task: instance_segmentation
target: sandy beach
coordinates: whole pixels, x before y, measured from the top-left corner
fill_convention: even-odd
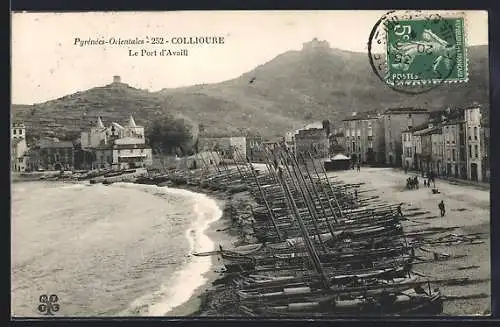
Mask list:
[[[365,168],[358,172],[354,170],[328,173],[346,183],[364,183],[361,190],[368,190],[367,195],[377,195],[383,200],[394,204],[403,203],[403,212],[408,215],[413,211],[426,211],[425,217],[407,221],[403,225],[407,233],[435,227],[454,227],[453,234],[490,233],[490,194],[487,188],[444,180],[436,180],[436,186],[441,194],[432,194],[431,189],[422,187],[417,190],[407,190],[405,186],[405,178],[416,173],[405,174],[402,170],[389,168]],[[418,273],[431,279],[462,278],[482,279],[490,280],[490,240],[488,235],[481,244],[458,244],[451,246],[433,246],[431,250],[461,258],[439,261],[435,261],[417,265],[415,269]],[[488,296],[484,298],[465,299],[445,301],[442,315],[460,315],[465,316],[488,315],[491,309],[491,298],[490,281],[477,284],[458,286],[443,286],[441,290],[444,296],[472,296],[480,293]],[[212,270],[206,274],[207,284],[197,290],[189,302],[185,303],[183,314],[198,305],[202,306],[201,310],[196,311],[190,315],[225,316],[226,307],[230,307],[230,300],[225,299],[229,294],[205,291],[213,289],[209,284],[219,275]],[[231,202],[233,206],[240,206],[237,215],[240,223],[233,222],[233,232],[225,231],[217,232],[221,227],[226,228],[231,225],[231,219],[226,216],[211,225],[207,233],[216,243],[229,244],[243,241],[242,220],[245,220],[244,209],[250,196],[244,192],[229,196],[221,194],[217,196],[230,199],[220,203],[226,206]],[[437,205],[441,200],[445,201],[447,213],[444,217],[440,217]],[[419,250],[417,252],[420,257],[432,258],[432,253],[426,253]],[[200,300],[196,295],[207,295]],[[214,256],[214,265],[218,265]]]
[[[211,264],[210,269],[202,274],[202,278],[205,278],[205,283],[194,291],[189,300],[171,310],[166,314],[169,316],[196,316],[201,314],[202,296],[206,291],[213,288],[212,283],[222,275],[216,271],[222,266],[217,255],[210,257]],[[221,217],[210,224],[204,232],[214,244],[214,248],[218,248],[219,245],[226,247],[233,247],[238,240],[237,234],[231,233],[230,230],[231,225],[230,218],[223,213]],[[222,195],[210,195],[210,198],[216,202],[218,207],[223,211],[227,202]],[[198,188],[195,192],[201,192]]]
[[[431,189],[423,186],[423,180],[418,173],[421,187],[417,190],[407,190],[405,182],[409,176],[415,176],[418,172],[410,172],[406,174],[400,169],[362,167],[360,172],[352,170],[328,173],[347,183],[363,182],[362,189],[372,190],[369,195],[378,195],[381,199],[393,204],[402,203],[403,213],[408,214],[413,210],[426,211],[426,217],[402,223],[406,233],[434,227],[456,227],[451,233],[459,235],[477,233],[486,233],[482,244],[456,244],[452,246],[438,245],[433,245],[431,250],[456,256],[464,257],[443,261],[435,261],[417,265],[415,269],[432,279],[451,278],[489,279],[491,275],[490,246],[490,194],[489,189],[483,187],[439,179],[434,183],[441,194],[432,194]],[[444,301],[443,315],[481,315],[491,310],[491,285],[490,281],[473,285],[451,286],[442,286],[442,293],[447,296],[464,296],[481,293],[488,294],[489,298],[484,298]],[[440,217],[438,204],[442,199],[446,205],[446,213],[445,217]],[[419,256],[431,258],[433,254],[420,251],[416,251]],[[451,234],[446,232],[441,235]]]

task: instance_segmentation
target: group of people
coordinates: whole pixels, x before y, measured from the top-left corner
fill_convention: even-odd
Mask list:
[[[413,176],[415,177],[408,177],[407,179],[407,183],[406,185],[409,190],[416,189],[420,188],[419,187],[419,181],[417,176]]]
[[[425,186],[430,187],[430,183],[432,182],[434,186],[435,189],[435,176],[433,172],[428,172],[427,177],[429,178],[425,181],[424,179],[424,185],[427,185]]]

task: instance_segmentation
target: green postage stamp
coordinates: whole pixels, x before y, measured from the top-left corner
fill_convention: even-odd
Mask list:
[[[437,15],[432,17],[394,21],[396,20],[389,20],[384,23],[386,29],[387,63],[388,73],[385,78],[387,83],[394,85],[401,84],[410,85],[463,82],[468,80],[466,45],[463,17],[442,17]]]

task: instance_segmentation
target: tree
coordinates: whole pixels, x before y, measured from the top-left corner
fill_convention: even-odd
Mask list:
[[[194,124],[186,118],[179,117],[175,118],[170,114],[166,114],[156,118],[146,130],[146,137],[149,144],[156,153],[160,154],[176,154],[181,156],[193,154],[198,140],[198,126]]]

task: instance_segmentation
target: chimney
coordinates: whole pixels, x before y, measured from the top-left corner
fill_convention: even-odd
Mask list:
[[[121,83],[121,77],[119,75],[115,75],[114,77],[113,75],[113,83]]]

